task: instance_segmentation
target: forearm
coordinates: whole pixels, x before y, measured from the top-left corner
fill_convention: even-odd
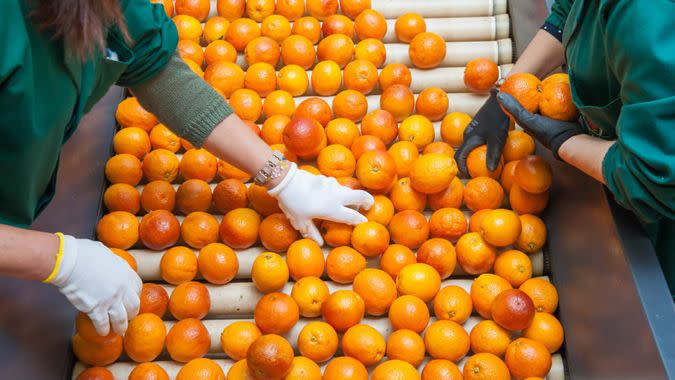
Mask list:
[[[544,30],[539,30],[515,64],[509,74],[514,74],[520,72],[525,72],[532,73],[541,79],[565,62],[564,54],[564,50],[561,42]]]
[[[53,234],[36,231],[21,229],[4,225],[0,225],[0,275],[10,276],[20,278],[40,281],[46,279],[54,268],[56,255],[59,245],[59,238]]]
[[[610,141],[583,134],[572,137],[562,144],[559,150],[559,155],[563,160],[604,184],[607,182],[602,173],[602,169],[603,161],[608,151],[615,141]]]

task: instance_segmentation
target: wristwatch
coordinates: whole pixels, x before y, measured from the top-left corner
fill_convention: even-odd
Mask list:
[[[290,164],[289,163],[282,153],[278,151],[274,151],[270,158],[254,177],[254,182],[258,185],[262,186],[271,180],[280,177]]]

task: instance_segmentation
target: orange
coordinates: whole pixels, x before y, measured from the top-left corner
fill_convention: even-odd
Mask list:
[[[494,273],[506,279],[512,286],[517,287],[527,280],[531,278],[532,274],[532,263],[528,256],[521,251],[513,250],[509,250],[500,254],[497,258],[494,264]]]
[[[228,371],[226,379],[229,380],[255,380],[253,373],[249,368],[246,359],[242,359],[233,364]]]
[[[371,135],[377,137],[386,145],[387,145],[394,141],[398,134],[398,126],[396,120],[390,112],[383,110],[374,110],[364,116],[361,125],[361,132],[365,135]],[[349,64],[352,65],[356,61]]]
[[[187,247],[177,246],[166,251],[162,256],[160,263],[160,273],[163,280],[172,285],[178,285],[192,280],[195,278],[198,268],[198,260],[194,252]]]
[[[386,147],[382,141],[378,138],[374,136],[368,135],[363,135],[355,138],[352,144],[351,149],[354,155],[357,160],[367,151],[379,151],[386,152]]]
[[[255,21],[260,22],[268,16],[273,15],[275,8],[275,0],[246,0],[246,12],[248,16]]]
[[[139,314],[148,313],[152,313],[160,317],[163,317],[168,307],[169,298],[165,289],[160,285],[152,283],[144,283],[142,289],[140,297],[140,303]]]
[[[399,139],[412,142],[417,146],[419,150],[423,150],[425,147],[433,142],[435,137],[435,131],[433,125],[429,119],[421,115],[411,115],[403,120],[399,129]],[[387,90],[394,88],[396,84]]]
[[[467,158],[467,162],[466,162],[469,174],[472,178],[481,177],[489,177],[495,179],[499,178],[503,168],[503,157],[500,157],[497,168],[493,171],[490,171],[487,167],[487,145],[481,145],[470,152]]]
[[[438,193],[430,194],[429,193],[428,200],[429,205],[432,210],[437,210],[443,208],[461,208],[463,201],[464,186],[457,175],[451,182],[449,187],[445,190]]]
[[[423,154],[435,153],[447,155],[449,157],[454,158],[454,149],[448,144],[439,140],[438,142],[434,142],[426,146],[423,151]]]
[[[341,118],[346,118],[356,122],[361,120],[366,114],[368,109],[368,105],[366,97],[360,92],[353,90],[343,90],[334,97],[332,104],[333,111],[335,116]]]
[[[388,312],[390,306],[397,297],[396,285],[393,279],[387,273],[379,269],[369,268],[363,270],[354,278],[353,287],[354,291],[361,296],[364,301],[366,310],[368,314],[376,316],[382,315]]]
[[[398,84],[408,88],[411,85],[412,79],[411,73],[408,67],[403,64],[399,63],[390,63],[385,66],[380,73],[379,78],[380,88],[384,91],[389,87],[393,85]]]
[[[90,342],[98,344],[102,344],[110,341],[114,339],[118,336],[116,333],[111,330],[106,336],[99,335],[94,326],[88,315],[82,312],[78,312],[75,322],[76,329],[76,333],[83,339]]]
[[[543,80],[541,84],[541,97],[539,101],[539,112],[544,116],[558,120],[569,121],[573,121],[577,120],[579,115],[578,110],[573,102],[569,81],[568,73],[556,73]]]
[[[344,70],[344,88],[358,91],[364,94],[370,94],[376,86],[378,82],[378,76],[377,67],[371,62],[367,60],[357,59],[347,64]],[[383,140],[386,144],[392,140],[388,141],[384,139]],[[364,132],[364,134],[370,134],[372,133]]]
[[[505,209],[495,209],[483,217],[480,223],[480,233],[487,243],[491,244],[498,247],[504,247],[514,244],[521,232],[521,226],[520,219],[513,211]]]
[[[372,38],[368,38],[361,41],[356,44],[354,52],[355,56],[355,59],[366,60],[374,64],[378,68],[382,67],[386,60],[386,49],[384,44],[380,40]]]
[[[309,16],[305,17],[302,17],[296,20],[293,25],[292,30],[292,35],[299,35],[305,37],[312,44],[317,44],[321,37],[321,26],[320,22],[316,18]]]
[[[191,60],[201,67],[204,62],[204,52],[201,46],[196,42],[192,40],[178,40],[177,50],[179,54],[182,58]]]
[[[292,64],[297,65],[306,70],[313,66],[316,59],[316,53],[313,45],[311,41],[305,37],[300,35],[292,35],[282,41],[281,46],[281,54],[284,65]]]
[[[201,78],[204,79],[204,73],[200,66],[196,63],[193,61],[189,59],[183,59],[186,65],[196,74]],[[218,92],[218,90],[215,91]]]
[[[399,42],[410,43],[415,36],[426,31],[426,24],[424,18],[418,14],[414,13],[407,13],[402,15],[396,20],[395,27],[395,33]]]
[[[389,188],[396,178],[396,167],[393,159],[386,151],[369,151],[362,154],[358,160],[356,166],[356,176],[364,187],[371,190],[380,191]]]
[[[455,241],[467,232],[467,221],[465,215],[458,208],[441,208],[432,214],[429,221],[430,236],[437,238],[442,238]]]
[[[515,97],[518,102],[528,111],[534,113],[538,112],[540,99],[541,99],[541,81],[535,76],[529,73],[520,72],[515,74],[509,75],[500,87],[500,91],[507,93]]]
[[[344,284],[351,283],[357,274],[361,271],[366,268],[366,261],[363,255],[351,247],[345,246],[341,246],[330,251],[326,259],[326,272],[329,278],[337,283]]]
[[[326,19],[330,16],[336,14],[338,9],[338,0],[306,0],[306,7],[307,11],[311,16],[316,18],[322,21]]]
[[[510,161],[505,164],[500,179],[500,183],[505,191],[509,194],[515,180],[515,170],[516,166],[519,161]]]
[[[262,22],[261,29],[261,35],[270,38],[280,44],[283,40],[291,35],[291,26],[288,19],[282,15],[268,15]]]
[[[244,53],[245,58],[248,65],[251,66],[257,63],[267,63],[273,67],[277,66],[280,56],[280,48],[278,42],[271,38],[265,36],[261,36],[255,38],[248,43],[245,48]],[[276,78],[276,73],[273,74]]]
[[[266,118],[265,122],[263,124],[261,130],[261,136],[265,142],[269,145],[279,144],[283,143],[283,139],[282,134],[285,127],[291,120],[289,116],[284,115],[280,114],[276,114]]]
[[[550,165],[541,157],[534,155],[530,155],[521,159],[520,159],[515,169],[515,182],[520,189],[532,194],[540,194],[545,192],[550,188],[552,181],[552,173]]]
[[[336,62],[341,68],[345,68],[348,63],[352,61],[354,50],[354,43],[351,38],[342,34],[333,34],[321,40],[317,47],[317,56],[320,61],[331,60]]]
[[[351,243],[354,248],[364,256],[369,257],[381,255],[387,248],[389,246],[390,236],[389,232],[386,227],[376,222],[369,221],[360,224],[355,227],[352,233]]]
[[[471,297],[463,288],[454,285],[450,285],[442,288],[435,297],[433,303],[434,314],[438,320],[450,320],[462,324],[468,320],[473,310]]]
[[[380,265],[381,269],[391,276],[395,280],[401,269],[407,265],[410,264],[416,263],[416,258],[414,253],[409,248],[399,244],[391,244],[380,258]]]
[[[403,295],[399,297],[391,304],[388,317],[392,326],[395,330],[405,329],[420,333],[426,328],[430,320],[429,309],[426,303],[416,296],[410,295]]]
[[[416,35],[409,44],[409,56],[412,63],[416,68],[427,69],[439,66],[446,56],[446,43],[438,34],[431,32],[424,32]]]
[[[304,277],[312,276],[317,277],[321,277],[324,271],[325,263],[324,257],[321,248],[317,243],[310,239],[302,239],[294,242],[289,246],[286,255],[286,261],[291,278],[296,281]],[[269,276],[273,273],[269,270],[266,276]]]
[[[352,19],[355,19],[363,10],[370,9],[371,5],[371,0],[340,0],[340,9],[342,13]]]
[[[217,0],[217,11],[219,15],[226,18],[230,21],[243,17],[246,7],[246,0]]]
[[[202,319],[208,314],[211,304],[209,292],[205,285],[199,282],[189,281],[178,285],[173,291],[169,300],[169,310],[176,319],[180,320],[190,318]]]
[[[136,188],[130,185],[122,183],[110,185],[104,193],[103,201],[108,211],[125,211],[136,215],[140,209],[140,196]]]
[[[208,45],[204,51],[204,58],[207,66],[219,61],[223,61],[228,62],[235,63],[237,58],[237,53],[235,48],[230,42],[222,40],[217,40],[208,44]]]
[[[444,117],[441,124],[441,136],[443,141],[451,145],[452,147],[457,148],[461,146],[463,142],[463,136],[466,126],[471,122],[472,118],[467,114],[460,112],[451,112]]]
[[[123,350],[123,342],[122,337],[116,336],[102,343],[97,343],[85,340],[79,334],[75,334],[72,339],[72,348],[75,355],[79,360],[88,365],[95,366],[106,366],[118,360]]]
[[[143,176],[142,165],[138,158],[130,154],[118,154],[107,160],[105,167],[105,175],[109,182],[113,184],[120,183],[124,183],[133,186],[139,183]]]
[[[209,14],[210,8],[210,0],[175,0],[175,10],[177,15],[188,15],[194,17],[200,21],[204,21]]]
[[[208,211],[211,205],[212,199],[211,189],[208,183],[199,179],[190,179],[181,184],[176,192],[176,204],[178,211],[186,215],[197,211]]]
[[[402,178],[396,181],[390,191],[389,196],[394,207],[397,212],[400,211],[410,210],[423,211],[426,206],[427,197],[426,194],[419,192],[412,187],[410,178]]]
[[[425,366],[421,375],[422,380],[463,380],[462,374],[456,364],[448,360],[442,359],[431,359]]]
[[[252,177],[247,173],[230,164],[223,160],[217,160],[217,172],[221,179],[236,179],[240,180],[244,182],[248,182]]]
[[[331,360],[324,369],[323,380],[368,380],[368,370],[362,363],[355,359],[347,356],[342,357],[337,357]]]
[[[512,340],[510,332],[491,320],[483,320],[473,327],[470,333],[471,347],[471,351],[476,354],[481,353],[489,353],[499,357],[503,357],[509,344],[510,344]]]
[[[464,379],[469,380],[507,380],[511,379],[508,367],[506,365],[499,357],[489,353],[479,353],[469,358],[466,362],[463,369]]]
[[[257,256],[253,263],[251,271],[252,280],[257,289],[263,293],[268,293],[280,291],[288,281],[289,275],[289,270],[286,261],[278,254],[271,252],[264,252]]]
[[[130,321],[126,332],[124,336],[124,351],[134,362],[145,362],[154,360],[163,350],[166,334],[166,328],[161,318],[154,314],[150,313],[140,314]]]
[[[503,205],[504,193],[502,187],[497,181],[489,177],[477,177],[468,181],[464,189],[463,197],[467,207],[472,211],[476,211],[484,209],[496,209]]]
[[[394,116],[397,121],[401,121],[407,117],[413,112],[414,104],[414,96],[411,90],[406,86],[402,84],[391,84],[383,90],[380,99],[380,108],[389,112]]]
[[[202,212],[192,212],[183,221],[181,228],[181,237],[186,244],[193,248],[200,249],[209,244],[214,243],[218,240],[219,228],[219,224],[215,217],[208,213]]]
[[[330,105],[325,100],[315,97],[306,99],[297,106],[295,117],[303,117],[312,118],[318,122],[325,127],[332,118],[332,111]]]
[[[354,34],[354,28],[353,21],[347,17],[343,15],[338,14],[334,14],[326,18],[323,22],[322,26],[322,30],[324,38],[330,35],[335,34],[343,34],[351,38]]]
[[[340,90],[342,83],[342,79],[340,66],[333,61],[321,61],[312,69],[311,82],[312,88],[315,93],[322,96],[330,96],[335,94]]]
[[[261,96],[264,97],[276,89],[276,72],[274,68],[271,64],[264,62],[258,62],[248,67],[245,76],[245,87],[255,91]]]
[[[463,358],[468,353],[470,346],[470,340],[469,335],[460,324],[449,320],[437,320],[429,325],[424,334],[424,341],[427,351],[432,358],[437,359],[444,359],[456,362]]]
[[[226,18],[218,16],[213,16],[206,21],[203,32],[205,43],[209,44],[214,41],[219,40],[223,40],[228,29],[230,24]],[[198,61],[197,63],[201,65]]]
[[[508,346],[505,357],[505,361],[512,376],[518,379],[523,379],[529,377],[545,377],[549,372],[552,365],[552,361],[551,356],[545,345],[531,339],[525,338],[520,338],[515,340]]]
[[[535,153],[535,143],[533,138],[528,134],[523,131],[517,130],[509,131],[502,153],[505,161],[508,162],[520,160],[526,158],[526,157]]]
[[[294,283],[291,292],[291,296],[295,301],[298,304],[300,315],[307,318],[317,317],[321,315],[321,307],[329,295],[329,290],[327,286],[319,277],[311,276],[307,276],[301,278]]]
[[[278,202],[275,197],[270,196],[267,189],[263,186],[258,185],[253,183],[249,185],[247,195],[250,202],[252,208],[261,214],[267,216],[272,214],[281,212],[281,209],[279,207]]]
[[[257,379],[281,380],[290,371],[294,355],[293,348],[282,336],[270,334],[271,335],[264,335],[254,341],[249,348],[246,360],[249,368]]]
[[[282,380],[321,380],[322,378],[321,368],[313,361],[305,357],[301,356],[297,356],[292,360],[291,368],[289,372]]]
[[[419,248],[417,255],[417,262],[428,264],[438,271],[442,279],[448,278],[454,272],[456,264],[456,256],[455,249],[449,241],[439,238],[433,238],[424,242]]]
[[[359,129],[353,121],[345,118],[337,118],[330,121],[325,127],[325,131],[327,139],[327,144],[331,145],[334,144],[339,144],[350,148],[355,140],[360,134]]]
[[[424,342],[418,333],[407,329],[400,329],[393,332],[389,337],[387,343],[386,354],[388,358],[388,361],[395,360],[401,360],[409,363],[415,367],[418,367],[424,359],[425,355],[425,347]]]
[[[371,379],[374,380],[395,380],[399,379],[412,380],[420,380],[421,378],[416,368],[408,362],[401,360],[387,360],[376,367],[373,371]]]
[[[563,326],[556,317],[550,314],[541,312],[536,312],[530,326],[523,330],[523,337],[537,341],[545,345],[550,353],[553,353],[559,350],[564,340],[564,335]]]
[[[176,153],[181,147],[179,138],[163,124],[157,124],[150,132],[149,137],[152,149],[164,149]]]
[[[259,25],[253,20],[249,18],[239,18],[232,21],[228,28],[225,36],[225,40],[233,45],[237,51],[242,52],[250,42],[261,35],[261,31]]]
[[[338,348],[338,337],[337,333],[333,327],[327,323],[323,322],[309,322],[300,332],[297,339],[297,346],[301,355],[318,363],[322,363],[331,359],[335,354]]]
[[[211,339],[208,331],[198,319],[189,318],[176,322],[170,329],[166,337],[166,348],[171,358],[176,361],[185,363],[193,359],[203,357],[209,350],[211,343]]]
[[[263,334],[260,330],[254,323],[245,321],[237,321],[229,324],[224,328],[220,337],[222,347],[225,354],[230,358],[234,360],[241,360],[246,357],[246,353],[250,345]]]
[[[483,318],[490,319],[491,317],[491,309],[492,303],[497,295],[505,290],[512,289],[511,285],[505,279],[493,274],[481,274],[472,283],[470,292],[474,308]]]
[[[213,360],[206,358],[197,358],[191,360],[181,368],[176,377],[176,380],[225,380],[225,375],[222,368]]]
[[[234,251],[229,247],[220,243],[212,243],[205,246],[199,251],[198,262],[199,271],[205,280],[213,284],[222,285],[229,283],[237,274],[239,267],[238,257]]]
[[[419,157],[419,153],[417,145],[410,141],[398,141],[391,146],[388,151],[394,160],[396,167],[398,177],[408,177],[414,161]]]
[[[471,232],[462,236],[457,242],[456,247],[457,259],[460,266],[467,274],[475,275],[487,272],[492,269],[497,253],[495,248],[484,240],[480,233],[475,232]]]
[[[521,233],[513,246],[527,254],[532,254],[537,252],[542,249],[543,245],[546,243],[547,233],[546,226],[540,218],[534,215],[525,214],[519,216],[521,224]]]
[[[275,90],[268,94],[265,99],[263,108],[266,118],[278,115],[289,117],[293,115],[295,111],[295,103],[292,95],[286,91],[280,90]]]
[[[341,223],[338,223],[326,220],[322,220],[320,226],[320,231],[323,237],[326,244],[332,247],[338,247],[348,245],[350,245],[353,226]]]
[[[336,177],[350,177],[354,174],[356,163],[352,152],[346,147],[342,145],[334,144],[322,149],[318,157],[317,162],[318,168],[321,173],[327,176]]]
[[[467,63],[464,72],[464,84],[471,92],[487,92],[494,86],[499,78],[499,69],[496,63],[490,60],[483,58],[476,58]]]
[[[549,197],[549,193],[545,192],[537,194],[530,193],[522,190],[518,184],[517,185],[517,178],[515,183],[513,183],[509,194],[509,203],[512,209],[519,214],[540,214],[547,206]]]
[[[257,325],[264,334],[282,334],[287,332],[298,322],[299,316],[299,309],[292,297],[283,293],[269,293],[262,297],[255,306],[254,313],[254,318]]]
[[[155,363],[150,362],[146,363],[142,363],[135,366],[129,375],[128,380],[169,380],[169,377],[167,373],[162,367]]]
[[[401,295],[413,295],[425,302],[430,302],[436,295],[440,289],[440,277],[438,273],[434,268],[427,264],[421,263],[415,263],[402,268],[397,278],[397,289]]]
[[[358,324],[349,328],[342,337],[342,349],[345,356],[349,356],[358,360],[366,366],[371,366],[379,362],[384,356],[386,349],[386,343],[384,338],[377,330],[370,326],[362,324]]]
[[[445,116],[448,109],[449,101],[446,92],[437,87],[429,87],[421,91],[416,100],[416,113],[426,117],[432,121],[436,121],[440,120]]]
[[[525,292],[531,298],[534,303],[536,312],[554,313],[557,308],[558,302],[558,295],[557,290],[554,285],[545,279],[541,278],[533,278],[524,282],[519,288],[521,290]]]
[[[276,13],[285,17],[290,21],[294,21],[299,18],[303,16],[305,11],[305,4],[304,0],[276,0],[276,7],[275,11]]]
[[[281,213],[277,213],[266,217],[260,224],[260,239],[264,247],[273,252],[281,252],[286,250],[290,245],[293,242],[299,238],[299,234],[291,225],[285,215]]]
[[[244,87],[245,72],[236,63],[224,60],[221,60],[210,63],[204,72],[204,79],[215,88],[221,91],[225,97],[229,97],[236,90]]]
[[[385,36],[387,29],[387,24],[385,18],[378,12],[372,9],[364,9],[354,20],[354,27],[358,40],[364,40],[370,38],[381,40]]]
[[[165,10],[166,15],[170,18],[173,16],[174,10],[173,0],[150,0],[151,3],[158,3],[162,4]]]
[[[245,207],[248,203],[247,194],[248,190],[245,184],[241,180],[233,179],[225,179],[217,184],[213,191],[212,197],[214,206],[221,214],[225,214],[233,209]]]
[[[97,236],[98,240],[108,247],[113,248],[127,249],[133,246],[139,240],[139,223],[137,217],[130,213],[121,211],[113,211],[103,216],[99,221],[96,228]]]
[[[356,292],[349,290],[337,290],[330,295],[322,305],[321,313],[324,321],[330,324],[336,331],[341,333],[358,324],[365,314],[365,304],[362,298]]]
[[[135,271],[138,271],[138,266],[135,258],[130,254],[126,251],[121,249],[115,248],[110,248],[111,251],[116,255],[120,257],[128,263],[131,268]]]
[[[178,33],[178,40],[191,40],[199,44],[201,39],[202,33],[202,26],[199,20],[189,15],[177,15],[173,17],[173,21],[176,26]]]
[[[456,176],[458,169],[454,159],[443,154],[433,153],[423,155],[414,161],[410,173],[410,181],[413,188],[418,191],[427,194],[437,193],[446,189],[450,186],[452,179]]]
[[[413,210],[405,210],[395,214],[388,226],[392,241],[405,246],[411,249],[415,249],[421,246],[429,237],[429,228],[428,223],[424,215],[417,211]]]
[[[151,147],[150,140],[147,132],[143,129],[136,127],[129,127],[122,129],[115,134],[113,141],[113,147],[116,154],[131,154],[141,159],[150,151]]]

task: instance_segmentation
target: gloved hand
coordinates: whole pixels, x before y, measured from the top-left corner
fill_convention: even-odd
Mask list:
[[[98,334],[104,336],[109,333],[111,324],[114,332],[120,335],[124,334],[128,325],[128,321],[138,314],[140,303],[139,297],[142,287],[142,282],[139,277],[124,260],[113,253],[101,243],[84,239],[77,239],[71,236],[64,236],[63,257],[55,278],[51,281],[68,299],[77,309],[87,314],[91,320]]]
[[[560,159],[558,152],[563,143],[572,137],[583,133],[581,126],[578,122],[570,122],[557,120],[529,112],[512,95],[501,92],[497,96],[498,100],[503,106],[514,118],[519,125],[528,132],[532,134],[540,143],[552,151],[553,155],[558,159]]]
[[[455,152],[455,159],[462,174],[466,176],[468,174],[466,161],[469,154],[477,147],[481,145],[487,144],[487,150],[486,161],[487,167],[490,171],[494,171],[498,166],[504,145],[508,134],[509,124],[509,119],[500,106],[497,100],[497,90],[492,88],[489,98],[483,105],[469,124],[464,131],[464,140],[462,146]]]
[[[364,191],[351,189],[339,184],[335,178],[312,174],[303,170],[299,170],[295,164],[291,163],[290,170],[280,183],[269,191],[270,195],[278,199],[280,207],[291,223],[303,236],[315,240],[319,245],[323,245],[323,239],[312,219],[322,219],[354,225],[366,222],[367,218],[349,206],[359,208],[369,209],[374,201],[373,196]]]

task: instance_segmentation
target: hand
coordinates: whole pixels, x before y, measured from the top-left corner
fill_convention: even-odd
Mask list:
[[[458,165],[460,172],[466,176],[468,174],[466,162],[468,156],[472,150],[481,145],[487,144],[487,152],[486,161],[487,167],[490,171],[494,171],[498,166],[504,145],[508,134],[509,124],[509,118],[503,111],[499,105],[496,98],[497,90],[493,88],[488,99],[474,117],[464,131],[464,140],[462,146],[455,152],[455,159]]]
[[[303,170],[299,170],[295,164],[291,163],[290,170],[280,183],[269,191],[269,194],[278,199],[280,208],[285,213],[293,227],[299,231],[303,236],[315,240],[319,245],[323,245],[323,239],[313,221],[315,218],[353,225],[365,222],[367,218],[349,206],[360,207],[368,210],[374,202],[373,196],[364,191],[351,189],[339,184],[335,178],[312,174]]]
[[[560,160],[559,152],[560,148],[566,141],[572,137],[583,133],[581,126],[578,122],[570,122],[557,120],[529,112],[511,95],[502,92],[497,95],[498,100],[503,106],[514,118],[519,125],[525,130],[531,134],[543,145],[552,151],[553,155]]]
[[[52,281],[76,308],[89,316],[98,334],[104,336],[109,334],[111,324],[114,332],[120,335],[124,334],[128,325],[128,321],[138,314],[140,303],[139,297],[143,282],[125,261],[113,253],[101,243],[84,239],[77,239],[71,236],[65,236],[62,261],[58,273]]]

